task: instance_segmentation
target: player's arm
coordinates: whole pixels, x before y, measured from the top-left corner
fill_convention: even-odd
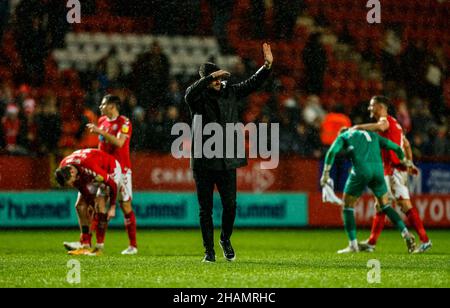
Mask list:
[[[412,148],[408,139],[404,136],[403,137],[403,148],[406,158],[407,159],[412,161],[413,159],[413,155]]]
[[[343,149],[344,145],[344,140],[339,136],[328,151],[325,158],[325,163],[324,168],[321,179],[321,185],[322,187],[326,185],[330,177],[330,172],[335,160],[335,158],[342,149]]]
[[[270,45],[264,42],[263,46],[263,50],[265,63],[264,66],[259,69],[253,76],[246,80],[240,83],[233,85],[232,88],[234,89],[237,98],[241,98],[245,97],[249,95],[254,91],[261,87],[266,80],[267,80],[270,75],[273,62],[273,57]]]
[[[413,162],[413,154],[411,145],[408,139],[404,136],[403,137],[403,150],[405,154],[407,160],[411,161],[412,165],[412,166],[408,168],[408,173],[412,175],[417,175],[419,174],[419,170],[415,165]]]
[[[356,125],[352,128],[358,130],[363,130],[377,132],[383,132],[389,129],[389,123],[387,119],[385,118],[380,118],[380,120],[376,123],[372,123]]]
[[[185,101],[193,110],[201,95],[215,79],[220,78],[226,78],[230,76],[229,72],[222,70],[214,72],[209,75],[202,78],[193,84],[186,90]]]
[[[414,165],[411,160],[407,159],[403,150],[400,146],[393,142],[383,137],[379,136],[379,138],[380,146],[385,149],[394,151],[400,160],[402,165],[406,166],[408,168],[412,168]]]
[[[128,137],[128,135],[127,134],[119,133],[117,137],[99,128],[94,124],[90,123],[91,124],[87,124],[87,126],[92,134],[93,133],[103,136],[107,142],[119,148],[123,147]]]

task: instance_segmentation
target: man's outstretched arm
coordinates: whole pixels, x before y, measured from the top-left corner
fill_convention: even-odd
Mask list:
[[[374,123],[362,124],[354,126],[353,128],[359,130],[363,130],[377,132],[383,132],[389,129],[389,123],[387,119],[386,118],[382,118],[376,123]]]
[[[270,75],[273,62],[273,57],[270,45],[264,42],[263,46],[263,50],[265,63],[264,66],[259,69],[253,76],[246,80],[240,83],[236,84],[232,86],[234,88],[237,98],[241,98],[245,97],[249,95],[254,91],[261,87]]]

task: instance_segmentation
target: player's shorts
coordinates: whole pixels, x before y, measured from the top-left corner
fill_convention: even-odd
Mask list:
[[[376,197],[380,198],[389,192],[382,174],[376,174],[372,176],[362,176],[355,174],[353,170],[352,170],[344,188],[344,193],[351,196],[355,197],[359,197],[363,194],[368,186],[372,191]]]
[[[385,176],[385,181],[387,186],[390,199],[397,200],[410,200],[409,190],[407,186],[408,180],[408,174],[406,171],[402,171],[394,169],[393,175]]]
[[[132,171],[129,169],[122,174],[123,182],[123,192],[122,189],[119,193],[119,200],[126,200],[131,201],[133,197],[132,182]]]
[[[95,198],[97,195],[101,185],[100,183],[93,182],[86,185],[87,190],[89,193],[88,195],[84,195],[79,192],[78,193],[77,201],[76,201],[75,205],[77,206],[81,202],[85,202],[89,206],[95,207]]]
[[[121,202],[127,202],[131,200],[131,196],[128,194],[128,190],[125,188],[126,184],[125,186],[124,176],[122,172],[122,169],[118,161],[116,161],[116,166],[114,172],[114,173],[108,175],[114,180],[115,184],[116,182],[118,193],[118,201]],[[99,188],[97,193],[97,197],[105,197],[109,195],[109,189],[105,184],[101,184],[100,188]]]

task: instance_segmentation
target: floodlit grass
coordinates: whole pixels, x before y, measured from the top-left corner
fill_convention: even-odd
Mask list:
[[[347,241],[343,231],[278,230],[236,230],[232,240],[237,254],[237,261],[231,264],[223,259],[220,247],[216,245],[217,260],[215,264],[202,264],[203,251],[199,230],[139,231],[138,236],[140,247],[139,256],[121,256],[120,252],[128,246],[125,230],[110,230],[107,235],[107,249],[102,257],[69,257],[62,247],[62,242],[77,239],[78,235],[75,231],[0,231],[0,287],[147,287],[170,288],[222,288],[249,287],[253,288],[346,287],[450,287],[450,231],[435,231],[429,232],[435,246],[429,253],[422,255],[408,255],[404,243],[397,232],[387,230],[383,233],[376,252],[372,254],[363,253],[352,255],[338,256],[336,250],[346,247]],[[375,258],[381,262],[381,284],[369,284],[367,280],[368,269],[367,262]],[[74,285],[67,283],[68,268],[67,264],[72,258],[81,262],[81,283]],[[367,231],[359,232],[359,239],[369,236]]]

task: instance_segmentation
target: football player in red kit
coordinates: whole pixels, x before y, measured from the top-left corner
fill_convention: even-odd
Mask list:
[[[77,212],[79,216],[82,234],[81,239],[82,248],[71,251],[70,254],[77,255],[100,255],[104,247],[104,242],[108,219],[115,216],[116,199],[119,191],[121,194],[120,198],[131,199],[124,192],[121,166],[118,161],[108,154],[102,151],[95,149],[79,150],[64,159],[55,173],[56,180],[62,187],[76,187],[79,191],[79,196],[77,202]],[[98,222],[96,229],[97,244],[93,252],[89,250],[91,240],[90,231],[90,216],[89,212],[95,204],[95,211]],[[109,211],[106,203],[109,199]]]
[[[129,247],[121,253],[124,255],[133,255],[138,253],[136,235],[136,218],[132,206],[132,175],[130,155],[130,142],[132,134],[132,125],[129,119],[124,116],[120,115],[120,109],[121,101],[119,97],[111,95],[107,95],[103,99],[100,106],[100,110],[102,115],[98,122],[98,126],[91,124],[87,124],[91,132],[99,135],[99,149],[113,156],[120,164],[122,168],[124,183],[124,189],[127,196],[131,196],[129,200],[119,200],[125,219],[125,225],[129,239]]]
[[[391,196],[407,217],[410,224],[414,227],[418,234],[422,243],[415,252],[420,254],[432,248],[432,243],[428,237],[420,217],[416,208],[414,208],[410,200],[409,190],[407,186],[407,180],[408,174],[418,174],[418,169],[414,167],[408,170],[401,166],[400,162],[396,154],[391,151],[383,150],[382,154],[385,173],[385,179]],[[410,145],[403,133],[402,128],[395,118],[388,114],[389,102],[388,98],[381,96],[376,96],[371,99],[369,109],[372,118],[376,119],[377,123],[357,125],[353,128],[362,130],[375,131],[386,138],[401,146],[404,150],[407,159],[413,161],[412,153]],[[377,209],[377,213],[373,221],[371,235],[367,241],[360,243],[360,250],[372,252],[384,227],[386,215]]]

